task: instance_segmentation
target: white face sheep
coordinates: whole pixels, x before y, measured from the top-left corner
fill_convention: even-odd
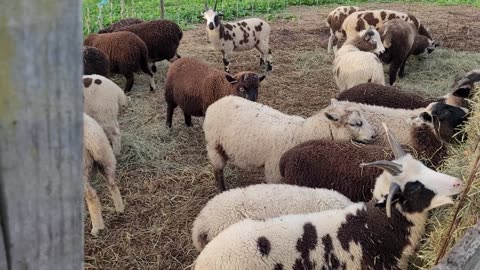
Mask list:
[[[183,110],[185,119],[185,124],[192,127],[191,116],[204,116],[208,107],[217,100],[228,95],[233,95],[242,97],[255,102],[257,99],[260,82],[264,80],[265,76],[257,74],[253,72],[245,71],[240,72],[234,75],[230,75],[211,66],[206,62],[193,58],[186,57],[178,60],[171,64],[168,71],[165,86],[165,100],[167,104],[167,126],[171,128],[174,109],[178,106]]]
[[[259,184],[245,187],[232,189],[217,195],[208,202],[195,219],[192,230],[192,238],[194,245],[199,252],[205,247],[204,246],[229,226],[247,218],[255,220],[262,220],[289,214],[302,214],[346,207],[353,203],[343,195],[335,191],[326,189],[315,189],[290,185],[272,184]]]
[[[378,32],[375,29],[372,28],[362,31],[355,36],[348,39],[345,43],[338,51],[335,56],[333,71],[334,78],[338,87],[341,91],[345,90],[362,83],[371,82],[381,84],[385,84],[385,80],[382,63],[380,61],[377,56],[378,55],[384,52],[385,48],[384,48]]]
[[[121,108],[127,104],[127,98],[122,90],[112,81],[100,75],[87,75],[83,77],[84,109],[85,113],[96,120],[97,122],[103,129],[112,146],[115,155],[119,155],[121,150],[121,134],[118,121],[118,115]]]
[[[282,154],[290,148],[298,144],[311,139],[352,140],[369,143],[377,137],[372,127],[365,119],[361,112],[352,107],[335,104],[329,106],[318,113],[306,119],[298,116],[287,115],[267,106],[238,97],[232,96],[227,96],[212,104],[207,110],[203,127],[207,144],[208,157],[214,168],[215,179],[220,190],[225,190],[225,184],[223,178],[223,170],[228,160],[240,168],[247,169],[264,168],[266,183],[278,183],[281,179],[278,165]]]
[[[115,181],[116,160],[107,138],[103,130],[97,122],[85,113],[83,118],[84,124],[83,173],[85,198],[92,223],[91,235],[97,235],[100,230],[105,228],[102,216],[101,204],[97,194],[89,182],[92,178],[95,171],[98,169],[107,181],[107,186],[111,194],[115,207],[116,212],[121,213],[124,211],[124,204],[118,187]]]
[[[328,43],[328,52],[330,53],[333,47],[335,54],[337,50],[337,44],[339,40],[344,36],[342,30],[342,25],[344,21],[348,16],[354,12],[365,10],[364,9],[354,6],[341,6],[336,8],[328,14],[326,22],[326,26],[330,29],[330,35]]]
[[[255,220],[247,219],[230,226],[211,241],[198,256],[193,269],[198,270],[243,269],[267,270],[280,269],[406,269],[409,258],[414,251],[422,236],[428,216],[428,211],[446,204],[454,203],[451,196],[460,193],[464,187],[461,180],[429,169],[405,153],[394,139],[389,139],[392,143],[392,149],[398,159],[392,161],[378,161],[362,166],[374,166],[386,170],[377,180],[375,199],[369,202],[352,204],[343,209],[337,209],[308,214],[288,215],[266,220]]]
[[[272,62],[271,51],[269,44],[270,27],[268,23],[258,18],[252,18],[230,23],[222,23],[219,18],[224,15],[216,12],[216,2],[213,10],[208,8],[206,1],[205,3],[205,11],[203,15],[206,21],[208,37],[215,50],[222,52],[224,67],[226,72],[229,72],[229,67],[230,63],[229,59],[232,52],[237,51],[250,50],[254,48],[258,50],[261,54],[260,65],[266,64],[266,70],[268,71],[272,70]]]

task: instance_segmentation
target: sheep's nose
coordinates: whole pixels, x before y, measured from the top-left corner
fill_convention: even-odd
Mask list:
[[[465,184],[464,183],[464,182],[459,179],[456,179],[454,182],[453,187],[458,190],[463,190]]]
[[[214,27],[214,23],[212,22],[211,21],[208,25],[210,30],[212,30],[216,27]]]

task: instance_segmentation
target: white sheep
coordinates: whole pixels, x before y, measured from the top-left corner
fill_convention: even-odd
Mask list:
[[[113,148],[115,155],[119,155],[121,150],[121,135],[118,120],[119,109],[127,104],[127,98],[122,89],[112,81],[100,75],[83,75],[84,93],[84,112],[96,120],[103,128]]]
[[[345,19],[351,14],[358,11],[362,11],[363,9],[356,6],[341,6],[336,8],[328,14],[326,21],[326,25],[330,31],[330,35],[328,43],[328,53],[331,53],[332,47],[335,54],[337,50],[337,44],[339,40],[343,37],[342,26]]]
[[[272,70],[272,61],[271,50],[269,46],[269,38],[271,29],[268,23],[258,18],[252,18],[230,23],[222,23],[219,18],[223,16],[222,12],[217,14],[216,9],[217,1],[213,9],[209,9],[207,4],[205,1],[205,11],[203,15],[206,21],[208,37],[215,50],[222,52],[224,67],[226,72],[229,72],[229,67],[230,63],[229,59],[233,51],[242,51],[256,49],[261,53],[260,65],[266,64],[266,70],[268,71]]]
[[[100,230],[104,229],[104,222],[102,216],[101,204],[97,194],[89,182],[94,175],[95,171],[99,170],[107,181],[107,186],[114,202],[116,212],[121,213],[124,211],[124,204],[118,187],[115,181],[116,160],[106,135],[101,126],[91,117],[84,113],[83,119],[84,125],[83,165],[84,166],[83,173],[85,198],[92,222],[92,226],[91,235],[97,235]]]
[[[265,220],[246,219],[227,228],[211,241],[203,250],[195,261],[194,270],[244,269],[268,270],[295,269],[389,269],[406,270],[409,258],[414,252],[424,232],[429,210],[448,204],[453,203],[452,196],[462,192],[464,184],[461,180],[429,169],[410,155],[405,153],[398,143],[392,142],[392,149],[396,157],[394,161],[377,161],[361,166],[378,167],[385,171],[377,179],[373,200],[367,203],[356,203],[341,209],[335,209],[307,214],[287,215]]]
[[[338,88],[342,91],[363,83],[372,82],[384,85],[385,81],[382,63],[377,56],[385,51],[379,33],[373,28],[359,32],[356,36],[348,38],[344,45],[336,53],[334,62],[333,73]]]
[[[279,168],[279,161],[283,153],[295,145],[311,139],[354,140],[362,142],[371,142],[376,135],[369,123],[364,119],[363,115],[352,106],[330,105],[318,113],[306,119],[302,117],[287,115],[270,107],[235,96],[227,96],[215,102],[207,109],[203,127],[207,144],[207,150],[209,159],[214,168],[215,179],[220,190],[226,190],[223,178],[223,170],[228,159],[239,168],[248,169],[264,167],[266,183],[279,183],[281,179]]]
[[[192,238],[194,245],[198,251],[202,250],[208,242],[215,238],[218,234],[231,225],[244,219],[261,220],[289,214],[301,214],[345,207],[353,203],[343,195],[335,191],[326,189],[316,189],[289,185],[275,184],[259,184],[246,187],[231,189],[216,196],[209,201],[197,216],[193,224],[192,233]]]

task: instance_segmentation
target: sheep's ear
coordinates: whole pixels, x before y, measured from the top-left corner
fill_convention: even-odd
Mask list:
[[[332,107],[336,107],[338,104],[338,100],[334,98],[333,98],[330,100],[331,102]]]
[[[422,121],[431,123],[432,121],[432,116],[430,114],[426,112],[422,112],[419,116],[419,117]]]
[[[463,86],[458,88],[454,91],[453,91],[452,95],[458,97],[464,98],[468,98],[469,97],[471,92],[471,88],[468,86]]]
[[[234,77],[229,74],[226,74],[225,76],[227,80],[230,84],[234,84],[238,82],[237,81]]]
[[[220,17],[224,17],[224,15],[222,11],[221,11],[216,14]]]
[[[336,121],[335,122],[339,120],[340,119],[339,115],[338,115],[334,113],[330,113],[326,112],[325,115],[327,118],[328,119],[332,121]]]
[[[447,204],[453,204],[453,200],[449,197],[447,196],[443,196],[437,195],[433,197],[427,210],[433,209],[441,206]]]
[[[261,75],[260,77],[259,75],[259,82],[263,81],[266,77],[265,75]]]

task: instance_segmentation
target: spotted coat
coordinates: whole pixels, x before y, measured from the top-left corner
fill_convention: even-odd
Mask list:
[[[338,40],[342,38],[344,35],[342,31],[342,25],[345,19],[351,14],[355,12],[365,10],[355,6],[340,6],[335,9],[329,13],[327,17],[326,24],[330,31],[330,35],[328,45],[328,52],[331,52],[332,46],[336,52],[337,46]]]

